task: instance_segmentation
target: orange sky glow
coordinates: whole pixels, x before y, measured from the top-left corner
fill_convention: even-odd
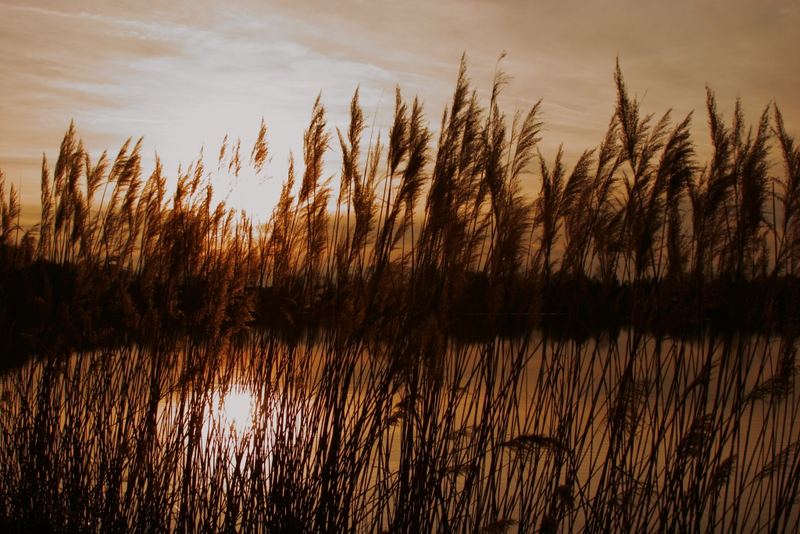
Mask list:
[[[420,96],[434,130],[453,88],[461,54],[466,51],[472,85],[486,96],[499,55],[508,52],[501,68],[512,78],[501,103],[507,113],[526,109],[542,97],[546,129],[541,149],[550,159],[562,142],[568,159],[601,142],[614,106],[613,67],[618,56],[630,91],[642,100],[643,111],[660,114],[672,107],[675,121],[694,109],[693,127],[701,161],[706,157],[705,85],[715,90],[722,110],[730,117],[736,97],[741,97],[750,122],[773,100],[780,106],[789,132],[800,136],[800,56],[797,52],[800,5],[796,1],[678,0],[673,2],[602,0],[587,2],[496,2],[487,0],[295,2],[117,2],[0,0],[0,166],[9,182],[21,187],[25,217],[36,218],[42,152],[53,160],[68,124],[73,118],[86,147],[95,157],[106,148],[113,155],[126,138],[144,136],[144,171],[147,175],[157,151],[169,176],[198,156],[202,146],[211,170],[224,135],[240,139],[248,154],[262,118],[266,121],[271,158],[262,176],[246,176],[219,186],[229,204],[253,213],[269,213],[285,175],[290,150],[300,157],[302,135],[318,92],[327,108],[330,129],[347,127],[349,100],[357,86],[372,135],[387,132],[397,84],[405,97]],[[338,173],[338,154],[330,150],[328,175]]]

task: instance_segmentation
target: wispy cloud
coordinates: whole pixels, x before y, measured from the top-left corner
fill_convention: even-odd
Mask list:
[[[143,8],[138,2],[103,4],[74,0],[68,2],[0,3],[0,166],[29,179],[23,190],[31,197],[38,195],[35,175],[41,149],[53,150],[69,120],[74,117],[90,148],[101,149],[132,136],[144,135],[148,154],[158,149],[169,167],[195,157],[202,143],[214,150],[226,132],[250,142],[263,115],[270,128],[274,175],[281,176],[289,149],[297,152],[312,101],[320,91],[331,112],[330,124],[344,126],[350,94],[359,85],[365,111],[379,113],[375,125],[385,131],[392,106],[392,90],[399,83],[405,96],[421,96],[434,126],[454,84],[459,56],[466,51],[474,84],[484,94],[489,91],[496,60],[504,49],[509,54],[502,67],[513,77],[502,100],[510,113],[543,98],[546,123],[545,150],[564,142],[568,154],[576,154],[600,141],[614,104],[612,73],[615,58],[619,56],[632,91],[643,97],[645,110],[660,113],[673,106],[677,116],[694,109],[701,117],[706,83],[716,89],[722,105],[741,95],[752,115],[773,99],[782,104],[787,125],[793,132],[800,128],[800,105],[794,97],[800,78],[796,41],[800,10],[791,0],[755,3],[741,0],[699,2],[680,0],[673,2],[602,0],[591,2],[548,2],[457,0],[395,2],[346,0],[335,3],[255,0],[227,5],[209,1],[160,3]],[[696,118],[697,139],[704,139],[704,120]]]

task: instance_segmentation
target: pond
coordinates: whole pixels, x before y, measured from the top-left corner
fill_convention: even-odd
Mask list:
[[[630,331],[589,341],[547,339],[535,331],[526,337],[465,344],[437,337],[391,346],[378,342],[341,339],[330,332],[292,344],[259,332],[243,340],[183,341],[156,347],[133,346],[38,359],[3,377],[0,422],[0,504],[3,518],[22,518],[25,528],[54,524],[68,530],[227,531],[323,530],[386,531],[544,531],[783,530],[797,523],[800,476],[800,396],[794,390],[797,342],[780,337],[738,336],[681,340]]]

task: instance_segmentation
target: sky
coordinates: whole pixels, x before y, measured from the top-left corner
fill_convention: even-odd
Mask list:
[[[0,0],[0,166],[8,181],[20,187],[25,217],[33,217],[37,208],[42,153],[54,164],[60,141],[71,119],[94,158],[106,148],[113,154],[128,137],[143,137],[144,170],[147,174],[157,151],[169,176],[204,152],[207,162],[214,160],[225,135],[241,139],[244,152],[249,153],[263,117],[267,125],[271,160],[262,176],[247,176],[219,188],[232,206],[266,214],[272,207],[285,174],[290,150],[301,160],[301,139],[318,93],[327,108],[330,128],[347,128],[349,100],[357,86],[372,135],[387,132],[398,84],[405,97],[420,96],[434,130],[455,84],[460,56],[465,52],[473,85],[486,99],[499,56],[506,52],[501,68],[512,78],[501,100],[505,113],[523,112],[541,98],[546,126],[540,149],[551,159],[562,142],[568,159],[601,142],[614,106],[613,68],[618,57],[630,92],[642,100],[642,111],[659,115],[672,108],[676,121],[694,110],[693,128],[701,159],[708,151],[704,87],[715,90],[721,111],[730,118],[736,97],[741,97],[748,120],[755,121],[766,106],[777,101],[790,132],[800,136],[800,53],[800,4],[793,0],[560,1],[420,0],[386,2],[381,0],[216,2],[180,0],[168,2],[113,2]],[[338,171],[336,150],[327,154],[329,175]],[[534,191],[535,176],[524,186]]]

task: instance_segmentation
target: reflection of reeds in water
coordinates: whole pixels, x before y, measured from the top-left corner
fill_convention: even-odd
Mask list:
[[[293,162],[269,222],[260,227],[214,200],[209,168],[203,158],[180,170],[171,197],[159,162],[148,176],[142,174],[139,142],[127,141],[116,156],[91,160],[70,124],[54,167],[42,161],[41,222],[33,230],[20,228],[18,191],[0,178],[1,335],[9,351],[39,356],[4,379],[0,442],[0,519],[10,528],[39,527],[58,530],[463,530],[719,530],[784,529],[796,519],[799,465],[795,384],[800,220],[798,213],[800,154],[776,107],[750,132],[738,102],[731,126],[725,125],[710,89],[706,101],[713,151],[709,164],[699,166],[690,135],[690,118],[644,116],[616,67],[617,103],[601,146],[584,152],[570,169],[560,148],[552,160],[538,151],[543,126],[540,103],[508,120],[498,103],[507,78],[498,69],[488,103],[481,104],[462,62],[452,102],[445,110],[435,143],[419,100],[406,101],[398,89],[389,137],[362,146],[366,127],[356,91],[348,129],[336,132],[343,159],[338,192],[324,176],[324,156],[332,140],[321,99],[316,100],[303,141],[302,173]],[[252,395],[253,423],[231,433],[220,412],[225,395],[237,386]],[[224,140],[215,167],[237,175],[243,165],[242,144]],[[260,174],[270,153],[264,121],[248,162]],[[768,147],[778,145],[784,169],[777,178],[769,174]],[[535,197],[522,193],[533,174]]]

